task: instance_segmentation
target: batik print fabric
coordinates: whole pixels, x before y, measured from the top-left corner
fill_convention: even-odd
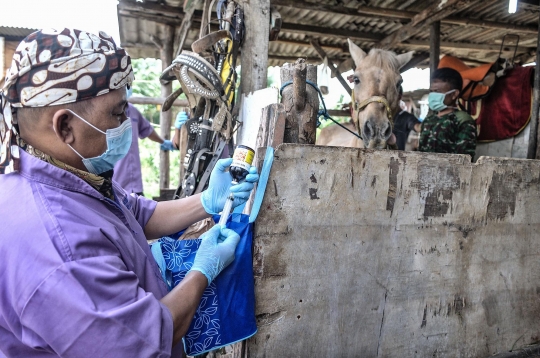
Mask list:
[[[76,102],[96,97],[131,84],[134,78],[130,58],[123,48],[117,47],[112,38],[103,32],[96,35],[81,31],[67,28],[60,31],[52,29],[38,31],[31,34],[20,43],[13,57],[11,66],[7,73],[4,86],[0,92],[0,139],[1,143],[0,162],[0,174],[18,170],[18,133],[15,118],[12,114],[12,108],[50,106]]]

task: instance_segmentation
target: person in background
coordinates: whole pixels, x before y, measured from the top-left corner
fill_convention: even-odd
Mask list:
[[[240,235],[217,224],[203,235],[192,266],[180,284],[169,292],[147,241],[170,235],[222,211],[229,193],[234,193],[234,208],[246,202],[258,177],[256,168],[251,166],[244,182],[234,185],[227,169],[232,163],[232,158],[219,160],[211,173],[208,188],[202,192],[183,199],[157,202],[137,195],[129,195],[112,178],[115,163],[129,151],[132,138],[132,122],[126,115],[127,102],[126,89],[134,79],[130,58],[104,31],[97,34],[67,28],[39,30],[29,35],[18,46],[0,94],[0,224],[2,231],[0,242],[0,357],[44,358],[49,357],[185,357],[181,341],[188,329],[206,288],[234,258]]]
[[[137,109],[137,108],[129,102],[126,109],[126,116],[130,118],[132,125],[132,139],[130,148],[126,156],[117,162],[114,168],[113,180],[119,183],[122,188],[128,193],[134,193],[139,195],[143,195],[143,186],[140,157],[138,138],[142,139],[147,138],[160,144],[160,150],[176,150],[173,144],[170,140],[165,140],[157,133],[149,122]],[[127,98],[131,97],[132,93],[132,89],[127,89]]]
[[[406,143],[412,129],[420,133],[421,127],[420,121],[412,114],[406,111],[405,104],[402,100],[403,90],[401,85],[399,88],[399,95],[400,107],[401,111],[396,114],[394,118],[393,134],[394,134],[396,138],[396,142],[398,150],[405,150]]]
[[[449,68],[441,68],[434,71],[431,77],[430,92],[428,97],[429,107],[433,112],[426,117],[422,123],[419,144],[419,151],[426,152],[444,153],[467,154],[474,158],[476,146],[476,124],[470,115],[463,111],[457,109],[456,102],[459,96],[462,85],[462,77],[456,70]]]

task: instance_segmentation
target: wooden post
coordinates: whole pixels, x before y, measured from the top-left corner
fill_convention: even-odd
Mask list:
[[[535,159],[540,157],[539,147],[537,147],[538,139],[538,123],[540,100],[540,15],[539,17],[538,31],[537,40],[536,57],[535,76],[534,80],[533,101],[533,106],[531,116],[531,120],[529,138],[528,152],[527,157],[529,159]]]
[[[317,70],[316,66],[306,64],[304,59],[298,59],[295,64],[286,63],[280,70],[281,84],[292,81],[292,84],[283,88],[281,102],[284,106],[287,114],[286,119],[284,143],[315,144],[316,134],[316,126],[319,104],[318,92],[310,85],[306,85],[306,79],[313,83],[317,83]]]
[[[440,21],[435,21],[437,22],[432,23],[430,27],[430,77],[437,68],[439,63],[440,51]]]
[[[172,63],[173,58],[173,35],[174,31],[172,26],[166,24],[164,28],[163,45],[160,49],[160,56],[162,63],[162,68],[165,69]],[[159,166],[160,170],[160,190],[169,188],[170,182],[170,174],[169,170],[170,166],[169,155],[169,151],[160,151],[160,162]],[[160,112],[160,134],[162,138],[166,140],[170,139],[172,112],[171,110],[164,112]],[[172,92],[172,83],[170,83],[161,86],[161,98],[167,98]]]
[[[246,95],[257,90],[267,88],[268,47],[269,39],[270,13],[270,0],[243,0],[239,2],[243,8],[246,33],[241,52],[241,72],[240,93]],[[239,131],[237,137],[237,143],[242,144],[244,140],[242,137],[242,131]],[[242,120],[249,120],[247,117]]]

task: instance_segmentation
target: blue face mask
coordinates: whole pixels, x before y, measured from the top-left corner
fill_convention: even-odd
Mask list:
[[[108,129],[105,133],[72,111],[70,110],[71,113],[96,130],[106,135],[107,149],[104,153],[99,156],[91,158],[85,158],[72,147],[68,144],[73,151],[82,158],[83,163],[89,172],[98,175],[113,169],[115,164],[127,154],[130,148],[132,141],[132,131],[131,120],[128,118],[118,127],[112,129]]]
[[[433,110],[438,112],[443,110],[447,108],[447,105],[444,104],[444,100],[447,94],[449,94],[455,91],[455,89],[445,93],[441,93],[433,92],[429,93],[428,98],[428,102],[429,108]]]

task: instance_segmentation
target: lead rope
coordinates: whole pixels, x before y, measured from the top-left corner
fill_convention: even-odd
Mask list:
[[[320,90],[316,84],[306,79],[306,83],[313,87],[318,93],[322,104],[323,108],[318,110],[317,121],[317,128],[321,125],[320,117],[323,117],[325,121],[329,119],[339,126],[355,136],[360,139],[362,139],[358,134],[350,130],[332,118],[328,113],[322,94]],[[279,92],[282,97],[282,92],[285,87],[291,85],[294,81],[286,81],[281,87]]]

